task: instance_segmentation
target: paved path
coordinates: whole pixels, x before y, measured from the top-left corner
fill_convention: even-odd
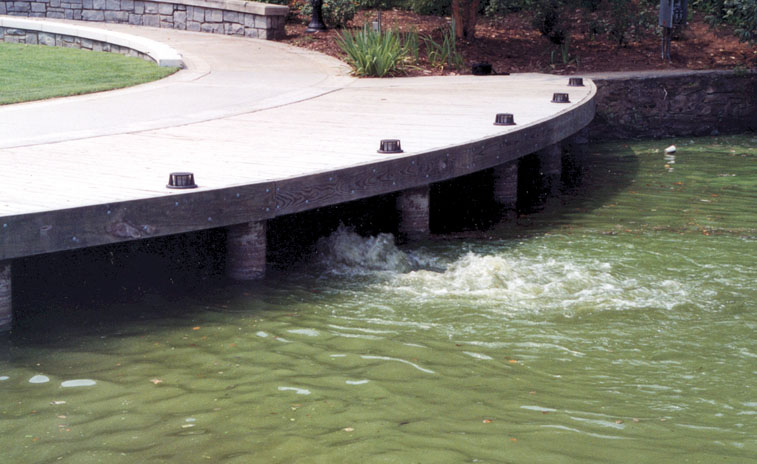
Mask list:
[[[497,165],[560,141],[589,123],[594,114],[593,99],[596,89],[589,80],[585,87],[567,87],[567,77],[534,74],[482,77],[470,76],[357,80],[348,76],[346,67],[333,59],[272,42],[169,30],[110,25],[100,25],[162,41],[182,53],[188,68],[165,80],[122,91],[0,107],[0,259],[137,238],[254,221],[444,180]],[[194,171],[199,189],[177,191],[164,188],[170,171]],[[381,138],[401,138],[405,154],[388,156],[376,153]],[[514,113],[517,126],[493,126],[495,113]],[[553,92],[569,92],[572,104],[551,104]],[[184,204],[192,204],[187,211],[177,212]]]

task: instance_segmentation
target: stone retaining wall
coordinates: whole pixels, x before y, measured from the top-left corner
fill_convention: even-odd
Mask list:
[[[153,61],[151,57],[139,51],[126,47],[106,42],[81,37],[55,33],[32,30],[28,30],[13,28],[0,27],[0,42],[30,44],[35,44],[64,47],[116,53],[128,56],[138,57],[149,61]]]
[[[283,37],[285,21],[289,7],[237,0],[155,0],[149,1],[131,0],[20,0],[18,1],[0,1],[0,14],[33,17],[119,23],[169,28],[184,30],[242,36],[264,39],[279,39]]]
[[[757,131],[757,72],[711,71],[664,71],[666,72],[608,73],[588,75],[597,84],[596,115],[589,127],[590,139],[595,140],[634,138],[656,138],[680,136],[715,135],[721,133],[734,133],[750,131]]]

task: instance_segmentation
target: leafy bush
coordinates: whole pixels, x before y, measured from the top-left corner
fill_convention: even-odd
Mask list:
[[[446,66],[450,66],[459,70],[464,67],[464,62],[462,56],[457,49],[456,42],[455,25],[453,21],[451,25],[442,29],[442,43],[435,42],[430,35],[422,37],[424,43],[428,60],[431,65],[436,67],[443,68]]]
[[[571,24],[564,13],[567,8],[565,0],[536,0],[534,6],[534,15],[532,23],[534,27],[538,29],[542,35],[549,39],[554,44],[559,45],[563,44],[570,35]]]
[[[401,68],[407,56],[407,49],[403,45],[400,34],[396,31],[375,31],[367,25],[356,31],[344,30],[337,39],[337,44],[347,55],[347,61],[353,69],[354,74],[360,76],[381,77],[397,73]]]
[[[346,27],[348,23],[355,16],[357,9],[355,4],[350,0],[324,0],[322,6],[322,11],[324,23],[329,27],[340,28]],[[300,13],[308,22],[312,15],[312,6],[310,1],[306,1],[300,9]]]
[[[707,21],[713,25],[720,23],[730,24],[735,27],[735,32],[741,41],[749,41],[753,43],[757,43],[757,1],[753,0],[694,0],[693,7],[708,14]]]
[[[406,7],[415,13],[423,15],[450,16],[451,12],[451,8],[452,0],[407,0]]]

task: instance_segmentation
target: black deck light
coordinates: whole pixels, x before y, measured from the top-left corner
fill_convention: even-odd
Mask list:
[[[503,126],[508,126],[515,125],[514,118],[513,114],[507,113],[498,113],[495,117],[494,125]]]
[[[396,139],[382,139],[380,142],[380,148],[376,151],[379,153],[386,154],[390,154],[403,153],[403,150],[401,148],[400,140]]]
[[[555,103],[570,103],[569,97],[569,93],[554,93],[553,96],[552,102]]]
[[[169,182],[166,186],[167,188],[176,189],[185,189],[196,188],[197,186],[195,183],[193,173],[189,172],[174,172],[169,175]]]
[[[311,20],[305,32],[310,33],[321,31],[325,31],[327,28],[323,21],[322,10],[323,0],[310,0],[311,5],[312,9],[312,15]]]
[[[569,80],[568,86],[575,87],[579,87],[584,86],[582,77],[570,77]]]

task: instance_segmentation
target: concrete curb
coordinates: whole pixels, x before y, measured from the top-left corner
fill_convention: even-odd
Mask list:
[[[76,25],[47,21],[43,21],[24,18],[0,16],[0,27],[19,29],[72,36],[111,44],[132,49],[148,56],[160,66],[165,67],[184,67],[184,62],[179,52],[165,44],[141,37],[128,34]]]

